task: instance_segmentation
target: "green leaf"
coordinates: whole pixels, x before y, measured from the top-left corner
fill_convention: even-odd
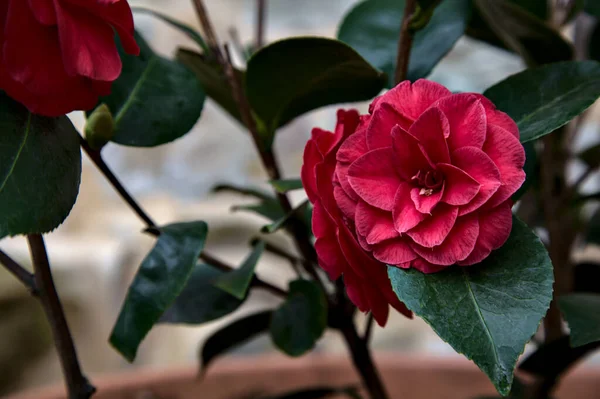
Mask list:
[[[217,287],[226,292],[241,300],[245,298],[251,284],[257,264],[265,249],[265,243],[261,240],[254,248],[252,252],[239,268],[228,273],[224,274],[216,279],[213,284]]]
[[[173,303],[185,287],[205,243],[208,229],[206,223],[202,222],[170,224],[160,228],[160,234],[154,247],[142,263],[131,285],[110,339],[111,344],[129,361],[134,361],[139,345],[153,326]]]
[[[592,61],[575,62],[575,61],[550,64],[545,66],[527,70],[511,76],[485,91],[484,95],[490,99],[499,109],[507,113],[519,126],[522,143],[537,139],[561,127],[587,109],[600,97],[600,63]]]
[[[597,209],[592,216],[588,223],[587,228],[585,239],[586,242],[598,245],[600,245],[600,209]]]
[[[101,99],[100,103],[106,103],[115,117],[116,131],[112,141],[123,145],[141,147],[153,147],[173,141],[188,133],[199,119],[205,100],[204,90],[192,72],[177,62],[163,58],[154,53],[141,36],[136,33],[136,39],[141,49],[139,57],[127,55],[119,45],[119,50],[123,65],[122,73],[112,86],[112,94]]]
[[[301,179],[297,178],[295,179],[273,180],[268,181],[279,193],[286,193],[290,191],[298,190],[303,189],[303,185]]]
[[[600,295],[590,294],[579,293],[563,296],[558,299],[558,303],[559,307],[570,327],[571,345],[577,347],[588,344],[593,342],[600,341]]]
[[[338,39],[352,46],[356,50],[372,64],[388,74],[388,87],[395,86],[394,79],[399,36],[401,23],[405,4],[405,0],[368,0],[360,3],[351,10],[345,17],[338,31]],[[441,59],[450,51],[457,41],[464,33],[470,14],[471,4],[470,0],[444,0],[434,11],[430,20],[426,27],[415,34],[409,64],[408,79],[412,81],[428,76]]]
[[[188,25],[174,19],[162,13],[146,8],[137,6],[139,7],[130,7],[134,13],[148,14],[153,16],[161,20],[182,32],[190,38],[195,42],[202,48],[205,53],[209,53],[210,51],[204,40],[200,34],[194,29]]]
[[[201,364],[203,373],[206,373],[209,364],[218,357],[224,354],[228,351],[243,344],[259,335],[268,331],[272,315],[272,311],[264,311],[262,312],[246,316],[231,323],[217,331],[207,339],[202,347],[200,355]]]
[[[232,94],[231,88],[224,76],[221,68],[214,60],[210,61],[203,55],[193,51],[185,49],[178,49],[176,55],[176,59],[191,70],[199,81],[204,89],[207,95],[213,100],[231,116],[241,124],[243,123],[237,104]],[[245,80],[245,72],[237,71],[241,83]]]
[[[296,280],[289,283],[289,295],[285,302],[274,312],[270,326],[271,337],[275,345],[283,352],[294,357],[300,356],[312,349],[323,334],[327,325],[327,301],[325,295],[315,282],[304,280]]]
[[[385,76],[372,66],[350,47],[336,40],[313,37],[296,37],[276,42],[262,49],[252,56],[248,63],[246,78],[246,90],[250,104],[263,126],[262,133],[267,145],[271,145],[277,128],[284,125],[302,114],[327,105],[368,100],[377,95],[385,86]]]
[[[197,264],[194,268],[184,288],[175,301],[162,316],[159,323],[199,325],[218,319],[231,313],[238,309],[246,299],[241,300],[214,286],[213,282],[227,273],[210,265],[204,264]]]
[[[573,59],[573,50],[571,45],[562,37],[560,33],[548,25],[545,21],[526,11],[514,2],[503,0],[474,0],[478,13],[474,15],[482,20],[479,25],[475,26],[475,31],[479,27],[485,39],[486,30],[491,30],[490,41],[495,44],[499,42],[511,50],[516,52],[523,57],[526,63],[530,66]]]
[[[0,91],[0,210],[0,238],[22,234],[45,233],[56,229],[68,216],[78,196],[81,174],[81,153],[79,147],[80,137],[70,121],[67,117],[47,118],[30,114],[25,107],[14,101]]]
[[[480,264],[468,267],[452,267],[447,270],[432,274],[424,274],[414,269],[403,270],[389,265],[388,272],[394,290],[398,297],[407,307],[426,321],[442,339],[446,341],[458,352],[473,360],[489,377],[501,395],[506,395],[510,392],[515,365],[527,342],[536,331],[549,306],[552,296],[553,272],[551,262],[544,246],[537,236],[520,220],[513,218],[512,232],[506,244],[494,252]]]
[[[262,227],[261,231],[262,233],[271,234],[276,232],[287,225],[289,221],[291,221],[294,217],[298,220],[302,220],[307,226],[310,226],[310,222],[312,215],[312,209],[310,208],[310,204],[308,200],[306,200],[300,205],[296,208],[287,214],[270,224]]]

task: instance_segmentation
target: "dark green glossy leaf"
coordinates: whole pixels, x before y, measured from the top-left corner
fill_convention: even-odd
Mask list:
[[[142,7],[131,7],[132,11],[139,14],[148,14],[153,16],[161,20],[182,32],[190,38],[195,42],[203,49],[205,53],[209,53],[209,49],[201,35],[196,30],[189,26],[162,13],[149,9]]]
[[[214,281],[227,273],[212,266],[204,264],[197,264],[194,268],[187,282],[185,287],[175,301],[161,317],[160,323],[197,325],[209,322],[218,319],[231,313],[238,309],[246,299],[240,300],[216,287],[213,285]]]
[[[539,347],[522,362],[519,366],[519,370],[539,376],[550,378],[558,377],[562,374],[578,361],[582,359],[600,346],[600,342],[597,342],[574,348],[570,345],[568,335],[548,343],[545,343]]]
[[[178,49],[176,56],[177,60],[189,68],[200,82],[207,95],[226,111],[226,112],[240,123],[243,124],[238,107],[232,95],[231,88],[229,84],[225,78],[220,66],[214,60],[210,61],[203,55],[193,51],[185,49]],[[239,78],[242,83],[245,79],[245,72],[237,71]]]
[[[388,87],[393,87],[398,44],[400,28],[405,4],[404,0],[366,0],[354,7],[345,17],[339,29],[338,38],[351,46],[375,66],[388,74]],[[452,48],[456,42],[464,33],[470,13],[471,5],[470,0],[444,0],[435,10],[426,27],[415,34],[412,48],[408,74],[407,78],[412,81],[428,76],[437,64]]]
[[[297,178],[297,179],[272,180],[269,183],[280,193],[286,193],[290,191],[298,190],[303,189],[303,185],[301,179]]]
[[[202,222],[170,224],[160,228],[160,234],[154,247],[142,263],[131,285],[110,339],[111,344],[130,361],[134,361],[139,345],[153,326],[173,303],[184,289],[200,254],[204,246],[208,229],[206,223]]]
[[[213,284],[217,287],[226,292],[241,300],[245,298],[250,287],[258,261],[262,255],[265,248],[265,243],[261,241],[254,247],[252,252],[239,268],[223,275],[216,279]]]
[[[12,100],[0,91],[0,238],[22,234],[43,233],[52,231],[64,221],[70,212],[78,196],[81,174],[81,153],[79,147],[79,135],[67,117],[47,118],[30,114],[23,106]]]
[[[519,127],[522,143],[536,139],[561,127],[591,106],[600,96],[600,63],[589,61],[578,62],[572,61],[551,64],[527,70],[511,76],[485,91],[484,95],[490,99],[501,110],[507,113],[513,118]]]
[[[274,200],[264,200],[257,204],[249,205],[232,206],[231,211],[246,211],[255,213],[260,215],[272,221],[276,221],[281,219],[285,217],[285,214],[282,209],[278,201]]]
[[[289,283],[289,295],[285,302],[274,312],[270,326],[271,337],[275,345],[283,352],[294,357],[300,356],[312,349],[323,334],[327,325],[327,303],[325,295],[315,282],[304,280],[296,280]]]
[[[558,303],[559,307],[570,327],[571,345],[576,347],[588,344],[593,342],[600,341],[600,295],[584,293],[579,293],[563,296],[558,299]]]
[[[312,37],[297,37],[276,42],[260,50],[249,59],[246,77],[246,89],[249,101],[255,113],[262,123],[261,133],[267,145],[272,143],[276,129],[304,113],[327,105],[368,100],[377,95],[385,86],[385,76],[372,66],[351,48],[341,42],[332,39]]]
[[[205,98],[204,90],[192,72],[177,62],[163,58],[154,53],[140,35],[136,33],[136,39],[141,49],[139,57],[128,55],[120,48],[120,54],[123,64],[121,76],[113,83],[111,94],[100,101],[107,104],[115,117],[116,131],[112,141],[124,145],[140,147],[150,147],[168,143],[181,137],[190,131],[200,117]]]
[[[527,342],[536,331],[549,306],[552,296],[553,272],[551,262],[544,246],[537,236],[522,222],[514,217],[511,235],[506,244],[494,252],[480,264],[468,267],[453,267],[439,273],[425,274],[413,269],[405,270],[390,266],[388,271],[394,291],[407,307],[431,325],[435,332],[458,352],[473,360],[489,377],[501,395],[506,395],[510,392],[515,365]]]
[[[514,2],[503,0],[474,0],[478,13],[474,16],[481,19],[479,23],[475,20],[470,24],[474,29],[469,32],[479,31],[480,37],[495,44],[499,43],[522,56],[528,65],[535,65],[570,60],[573,56],[573,50],[570,44],[562,38],[561,34],[551,27],[545,21],[526,11]],[[531,3],[531,10],[537,7]]]
[[[261,232],[269,234],[275,233],[285,226],[294,218],[301,220],[306,223],[310,222],[312,215],[312,211],[308,199],[300,205],[289,213],[270,224],[265,226],[261,230]],[[310,226],[310,223],[306,224]]]
[[[512,200],[516,202],[518,200],[533,186],[535,186],[539,178],[539,166],[537,157],[537,153],[535,149],[535,143],[532,142],[524,143],[524,147],[526,155],[526,162],[524,166],[524,170],[526,174],[526,180],[516,193],[512,195]]]
[[[259,335],[268,331],[272,315],[272,311],[265,311],[241,318],[222,328],[217,331],[206,340],[201,350],[200,357],[202,372],[205,373],[210,363],[218,357],[224,354],[230,350],[243,344]]]

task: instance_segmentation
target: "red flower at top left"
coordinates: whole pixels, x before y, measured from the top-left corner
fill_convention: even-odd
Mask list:
[[[75,110],[89,110],[95,106],[99,97],[110,94],[112,82],[121,74],[122,64],[115,42],[115,30],[120,37],[124,50],[129,54],[138,55],[140,51],[134,37],[134,24],[131,10],[126,0],[0,0],[0,90],[4,90],[9,96],[25,105],[31,112],[47,116],[59,116]]]

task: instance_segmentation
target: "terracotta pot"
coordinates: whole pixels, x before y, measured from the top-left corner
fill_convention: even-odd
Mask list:
[[[163,371],[149,370],[139,370],[108,376],[94,376],[93,381],[98,388],[95,399],[252,399],[309,387],[359,386],[359,378],[346,357],[338,356],[311,355],[300,359],[291,359],[270,355],[265,356],[229,358],[214,365],[203,379],[199,378],[196,367],[191,367]],[[378,356],[377,361],[392,399],[468,399],[480,396],[494,396],[495,391],[483,373],[467,360],[398,355]],[[559,399],[590,399],[600,397],[600,368],[588,368],[576,369],[563,380],[555,397]],[[10,396],[5,399],[66,399],[64,388],[60,385]]]

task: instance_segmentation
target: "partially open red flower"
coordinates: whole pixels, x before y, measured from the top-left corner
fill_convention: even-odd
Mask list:
[[[523,184],[525,153],[519,139],[519,131],[514,121],[481,95],[471,93],[453,94],[441,85],[424,80],[413,83],[404,82],[372,102],[369,115],[360,116],[356,111],[338,111],[338,124],[334,133],[315,128],[305,150],[302,180],[310,200],[314,204],[313,225],[320,265],[335,279],[343,275],[349,296],[362,311],[372,311],[380,325],[386,322],[389,303],[401,311],[406,312],[393,293],[386,272],[386,265],[417,269],[425,273],[437,272],[451,265],[469,266],[480,262],[506,242],[512,227],[511,196]]]
[[[138,55],[140,50],[134,38],[134,26],[131,10],[126,0],[5,0],[0,2],[0,89],[35,113],[50,116],[59,116],[75,110],[88,110],[95,106],[100,96],[109,94],[112,82],[120,75],[122,66],[115,42],[115,31],[119,34],[125,50],[128,54]]]

